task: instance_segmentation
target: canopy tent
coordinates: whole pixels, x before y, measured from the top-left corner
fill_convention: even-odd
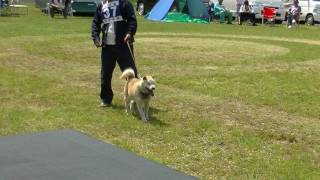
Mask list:
[[[204,19],[208,20],[209,14],[208,16],[208,11],[207,9],[201,0],[159,0],[152,9],[147,17],[147,19],[155,21],[185,22],[205,22],[207,22],[202,20]],[[174,3],[175,3],[176,8],[177,12],[173,13],[176,15],[172,15],[172,12],[168,17],[168,14],[171,8]],[[196,19],[196,21],[193,21],[193,19]],[[185,13],[186,14],[181,14],[181,13]]]

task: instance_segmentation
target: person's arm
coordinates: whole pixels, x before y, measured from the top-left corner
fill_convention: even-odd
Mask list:
[[[128,26],[127,32],[124,41],[126,41],[126,42],[132,38],[135,34],[137,30],[137,21],[134,9],[132,5],[128,0],[124,0],[124,11],[126,15],[126,18]]]
[[[254,13],[253,8],[249,5],[249,13],[255,14]]]
[[[244,5],[241,5],[240,8],[240,13],[243,13],[244,11]]]
[[[100,40],[101,26],[102,20],[100,15],[101,11],[101,4],[99,4],[94,15],[93,21],[92,22],[91,33],[92,39],[94,43],[97,47],[101,46]]]

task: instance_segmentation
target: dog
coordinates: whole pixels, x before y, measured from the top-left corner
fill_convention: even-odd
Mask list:
[[[135,112],[135,107],[137,109],[141,119],[145,122],[149,121],[149,104],[152,96],[154,96],[154,92],[156,88],[156,84],[154,79],[150,76],[145,76],[142,78],[137,78],[135,77],[135,73],[133,69],[129,68],[130,69],[125,69],[120,77],[120,79],[124,79],[128,80],[124,87],[124,98],[126,111],[127,113],[131,113]]]

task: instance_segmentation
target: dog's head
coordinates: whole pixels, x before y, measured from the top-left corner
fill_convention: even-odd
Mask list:
[[[151,95],[152,96],[154,96],[154,92],[156,88],[156,84],[154,78],[153,80],[152,76],[144,76],[142,79],[141,87],[143,90],[145,92]]]

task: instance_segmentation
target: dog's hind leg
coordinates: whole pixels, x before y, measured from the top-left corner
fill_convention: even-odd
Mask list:
[[[125,103],[126,113],[129,114],[130,112],[130,102],[127,100],[129,99],[125,97],[124,99]]]
[[[140,105],[142,104],[136,103],[138,111],[142,120],[145,122],[147,122],[148,121],[145,115],[143,107]]]

